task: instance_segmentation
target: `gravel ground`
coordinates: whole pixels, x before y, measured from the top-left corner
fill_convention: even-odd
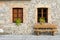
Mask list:
[[[0,35],[0,40],[60,40],[60,35],[54,35],[56,36],[48,35],[38,35],[40,36],[32,35]]]

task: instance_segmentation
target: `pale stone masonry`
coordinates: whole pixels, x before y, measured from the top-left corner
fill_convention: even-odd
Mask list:
[[[25,34],[23,35],[27,34],[25,35],[32,34],[33,33],[33,29],[34,25],[35,24],[37,20],[36,21],[37,16],[37,12],[36,9],[42,7],[47,7],[48,9],[48,23],[52,23],[56,24],[58,29],[58,33],[56,34],[60,34],[60,0],[31,0],[29,1],[0,1],[0,23],[3,28],[5,32],[12,34]],[[22,24],[18,27],[14,24],[16,23],[12,23],[12,8],[16,8],[15,7],[21,8],[22,6],[23,10],[23,23],[20,23]]]

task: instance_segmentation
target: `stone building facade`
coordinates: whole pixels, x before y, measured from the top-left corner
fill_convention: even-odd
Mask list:
[[[48,9],[48,23],[52,23],[56,24],[58,29],[58,33],[56,34],[60,34],[60,4],[59,0],[31,0],[29,1],[0,1],[0,23],[2,28],[3,26],[4,31],[11,34],[25,34],[23,35],[32,34],[33,33],[33,29],[34,25],[35,24],[37,20],[36,21],[36,16],[37,10],[35,9],[42,7],[47,7]],[[22,6],[23,10],[23,23],[20,23],[22,24],[18,27],[14,24],[16,23],[12,23],[12,8],[16,8],[15,7],[21,8]]]

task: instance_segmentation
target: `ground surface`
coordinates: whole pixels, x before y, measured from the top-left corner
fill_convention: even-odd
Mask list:
[[[32,35],[0,35],[0,40],[60,40],[60,35],[50,36],[52,35],[38,35],[40,36]]]

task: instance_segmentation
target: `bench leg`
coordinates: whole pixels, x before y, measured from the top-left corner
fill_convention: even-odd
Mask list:
[[[53,37],[54,35],[54,30],[52,33]]]
[[[39,35],[39,32],[37,32],[37,35]]]

